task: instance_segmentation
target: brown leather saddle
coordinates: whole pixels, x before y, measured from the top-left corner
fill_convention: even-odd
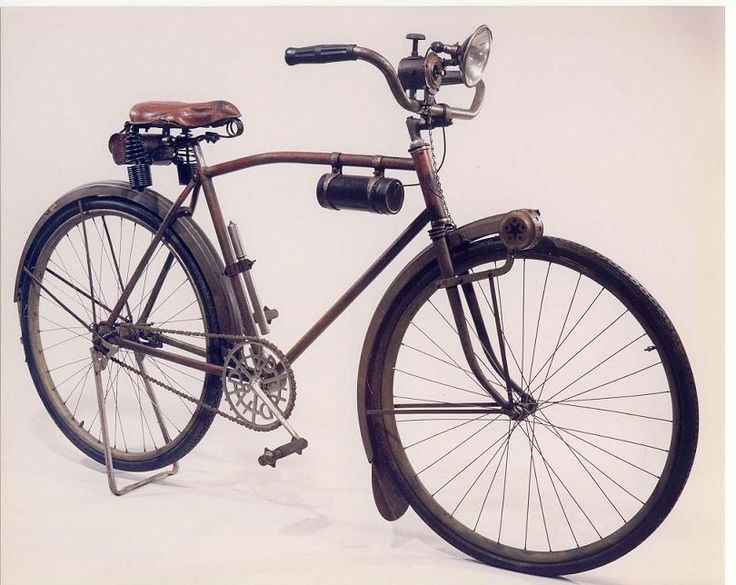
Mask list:
[[[157,101],[145,102],[134,105],[130,111],[130,121],[135,124],[143,124],[160,127],[173,125],[186,128],[213,127],[227,124],[231,119],[240,118],[241,114],[236,106],[227,101],[220,100],[211,102],[189,103],[171,101]]]

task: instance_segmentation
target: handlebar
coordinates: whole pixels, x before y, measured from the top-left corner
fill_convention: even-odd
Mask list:
[[[290,47],[285,50],[285,60],[288,65],[337,62],[353,60],[360,60],[368,62],[376,67],[382,72],[397,103],[403,108],[413,113],[417,113],[424,109],[433,117],[442,117],[448,120],[457,119],[473,119],[480,110],[483,102],[485,88],[482,79],[475,87],[475,92],[470,108],[459,108],[451,107],[445,104],[436,104],[425,107],[421,101],[408,97],[403,88],[394,67],[387,59],[375,51],[352,44],[326,44],[298,48]],[[463,83],[459,72],[447,72],[443,80],[443,84],[447,85]]]
[[[325,44],[327,45],[317,45],[298,48],[288,48],[285,52],[285,60],[288,65],[304,64],[311,63],[324,63],[345,61],[357,59],[354,52],[357,45]]]

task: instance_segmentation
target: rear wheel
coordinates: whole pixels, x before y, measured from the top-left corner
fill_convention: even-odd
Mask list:
[[[123,198],[98,196],[65,207],[50,216],[31,245],[25,263],[34,277],[24,275],[20,293],[22,333],[27,362],[41,400],[60,429],[80,450],[99,462],[105,461],[90,349],[94,342],[93,330],[99,331],[162,221],[160,217],[147,209]],[[213,412],[155,385],[148,385],[138,371],[159,379],[196,401],[216,408],[221,397],[220,378],[156,358],[120,348],[113,356],[101,374],[114,468],[140,472],[166,466],[181,458],[197,444],[213,420]],[[218,333],[219,327],[212,294],[193,254],[171,229],[160,241],[115,325],[141,323],[153,327],[199,333]],[[162,345],[165,350],[217,364],[223,360],[217,344],[202,337],[183,334],[167,334],[166,339],[149,337],[141,330],[129,329],[136,341]],[[157,401],[167,433],[162,431],[153,402]]]
[[[501,353],[500,337],[506,350],[511,386],[532,396],[534,406],[518,419],[482,410],[491,400],[469,369],[461,348],[445,291],[434,286],[439,274],[435,264],[421,272],[398,293],[383,322],[374,350],[369,387],[369,421],[377,462],[387,465],[410,505],[446,541],[483,562],[518,571],[549,575],[572,573],[597,567],[618,558],[642,542],[664,519],[681,493],[695,455],[698,421],[694,383],[687,357],[671,322],[647,292],[618,266],[591,250],[564,240],[544,238],[536,248],[519,253],[510,272],[492,280],[478,280],[472,285],[491,339],[491,351],[483,352],[476,323],[468,317],[475,351],[489,382],[506,395],[505,375],[491,364]],[[458,271],[472,273],[502,265],[506,254],[504,246],[495,239],[476,242],[452,255]],[[501,335],[495,329],[497,312]]]

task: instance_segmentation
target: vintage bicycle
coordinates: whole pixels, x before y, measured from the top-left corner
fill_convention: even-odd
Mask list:
[[[427,227],[431,243],[402,270],[385,293],[369,325],[358,372],[358,417],[378,511],[388,520],[398,520],[410,506],[440,537],[477,560],[512,570],[549,575],[586,571],[622,556],[648,537],[672,509],[686,482],[697,447],[698,411],[693,377],[682,343],[666,314],[641,285],[610,260],[579,244],[544,235],[539,211],[521,208],[456,227],[440,183],[432,131],[477,116],[484,99],[483,73],[490,54],[492,32],[482,25],[462,43],[434,42],[420,53],[421,34],[410,34],[412,49],[396,68],[377,52],[354,45],[323,45],[285,50],[287,65],[363,60],[379,68],[398,104],[408,111],[409,157],[318,152],[268,152],[208,166],[201,146],[244,133],[239,110],[229,102],[144,102],[133,107],[123,128],[109,139],[114,162],[127,168],[128,180],[90,184],[74,189],[52,204],[32,230],[23,252],[15,284],[26,362],[44,405],[65,436],[90,458],[105,464],[110,490],[119,495],[177,472],[179,460],[197,444],[218,415],[254,431],[287,430],[291,440],[262,454],[258,462],[267,467],[308,447],[289,420],[297,399],[292,364],[415,237]],[[253,278],[255,270],[234,222],[226,225],[212,180],[222,175],[274,162],[328,166],[317,186],[317,200],[326,209],[395,214],[403,207],[405,184],[387,171],[414,171],[426,207],[294,346],[284,352],[265,338],[279,311],[262,305]],[[183,190],[173,202],[152,190],[151,165],[175,165]],[[475,90],[470,107],[459,109],[436,101],[446,85],[464,85]],[[219,243],[219,253],[192,217],[202,193]],[[143,472],[172,467],[120,488],[114,470]],[[372,169],[372,174],[347,174],[345,167]]]

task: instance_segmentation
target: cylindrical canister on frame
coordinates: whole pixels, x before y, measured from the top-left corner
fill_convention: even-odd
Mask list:
[[[349,209],[384,214],[397,214],[402,207],[404,198],[404,191],[402,183],[398,179],[381,176],[367,176],[345,175],[341,173],[328,173],[321,177],[317,186],[317,199],[321,206],[328,209],[339,210]]]

